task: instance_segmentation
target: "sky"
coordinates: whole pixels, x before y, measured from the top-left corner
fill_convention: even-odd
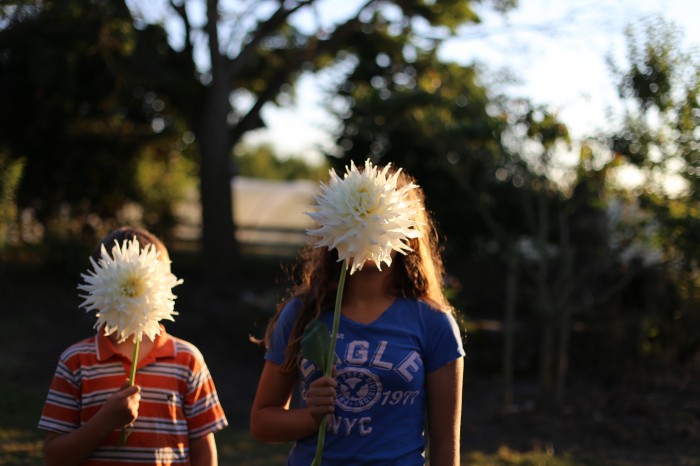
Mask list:
[[[487,69],[484,84],[489,87],[488,75],[507,67],[521,82],[505,89],[507,95],[527,98],[536,104],[545,105],[557,113],[575,138],[581,138],[611,125],[607,115],[616,108],[617,95],[613,79],[605,58],[609,56],[624,64],[625,50],[624,28],[651,16],[660,16],[678,26],[683,33],[685,48],[700,46],[700,0],[519,0],[519,7],[503,16],[483,6],[477,10],[482,19],[482,24],[465,28],[461,37],[448,41],[440,51],[441,57],[467,65],[476,61]],[[322,108],[318,82],[312,76],[306,76],[298,83],[296,105],[282,109],[268,105],[262,112],[268,128],[248,135],[245,141],[250,143],[269,142],[283,155],[302,155],[311,160],[317,159],[320,147],[330,147],[333,121]],[[357,0],[331,0],[328,4],[351,11]],[[342,14],[341,10],[329,10],[327,14]]]

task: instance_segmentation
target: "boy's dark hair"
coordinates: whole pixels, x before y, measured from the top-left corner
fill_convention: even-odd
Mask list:
[[[160,239],[148,231],[140,227],[124,226],[116,229],[107,234],[102,240],[100,240],[93,250],[91,256],[94,261],[98,262],[101,257],[101,249],[103,245],[110,255],[116,241],[121,246],[124,242],[136,239],[142,249],[152,244],[160,254],[162,260],[169,260],[169,255],[167,249]]]

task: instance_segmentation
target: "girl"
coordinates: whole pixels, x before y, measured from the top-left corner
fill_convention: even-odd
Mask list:
[[[310,465],[316,449],[318,429],[324,416],[329,416],[322,463],[331,465],[374,464],[407,466],[425,464],[425,432],[427,427],[430,463],[434,466],[456,466],[460,463],[459,442],[464,352],[452,309],[442,291],[443,264],[438,251],[438,238],[432,221],[424,209],[416,217],[422,236],[407,241],[412,250],[405,255],[395,253],[391,266],[379,269],[373,264],[366,264],[354,274],[348,275],[343,295],[333,377],[325,377],[300,354],[300,342],[305,326],[317,317],[331,327],[335,297],[340,273],[337,251],[324,248],[307,248],[302,256],[300,281],[291,291],[291,297],[281,304],[267,330],[265,362],[251,412],[251,433],[263,442],[295,442],[288,459],[289,466]],[[290,408],[291,394],[300,378],[302,393],[299,408]],[[407,192],[424,206],[424,196],[419,187]],[[414,181],[404,172],[399,172],[399,188]]]

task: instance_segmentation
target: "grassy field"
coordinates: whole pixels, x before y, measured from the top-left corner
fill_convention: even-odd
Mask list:
[[[278,466],[284,464],[289,445],[263,445],[251,438],[247,433],[226,430],[217,435],[217,442],[219,454],[219,465],[224,466]],[[469,453],[462,459],[462,465],[479,466],[605,466],[605,463],[592,460],[584,462],[572,459],[569,455],[559,456],[545,452],[514,452],[505,447],[494,454],[487,454],[476,452]],[[38,431],[30,429],[0,428],[0,465],[37,466],[43,465],[41,450],[42,438]]]

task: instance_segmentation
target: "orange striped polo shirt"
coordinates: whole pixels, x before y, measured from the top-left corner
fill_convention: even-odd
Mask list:
[[[220,430],[228,425],[211,376],[199,350],[189,342],[168,335],[161,325],[161,335],[157,336],[153,348],[139,363],[135,377],[135,384],[141,386],[141,398],[138,416],[125,445],[121,445],[120,429],[115,430],[88,458],[83,464],[104,466],[115,465],[189,465],[189,441]],[[130,369],[130,360],[118,352],[108,337],[99,332],[96,335],[70,346],[60,357],[38,425],[40,429],[64,434],[69,433],[88,421],[100,408],[107,398],[125,382]]]

